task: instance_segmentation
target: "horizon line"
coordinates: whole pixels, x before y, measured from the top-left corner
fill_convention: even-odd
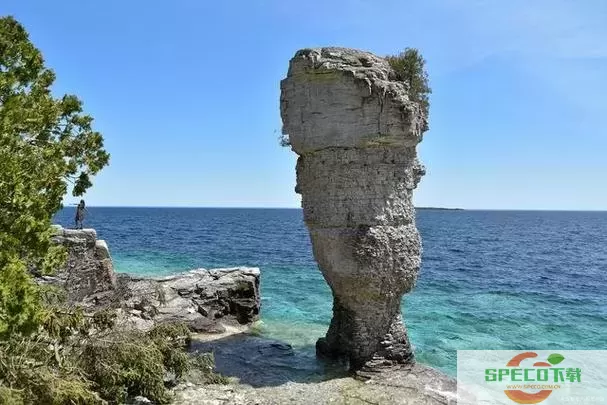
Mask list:
[[[461,208],[441,207],[415,206],[414,209],[453,211],[520,211],[555,212],[607,212],[607,209],[558,209],[536,208]],[[133,208],[137,209],[142,208],[154,208],[189,209],[285,209],[302,210],[302,207],[276,207],[270,206],[266,207],[252,206],[246,207],[248,206],[166,206],[160,205],[156,206],[134,205],[87,205],[87,207],[94,208]],[[74,203],[74,204],[63,205],[63,208],[67,208],[78,205]]]

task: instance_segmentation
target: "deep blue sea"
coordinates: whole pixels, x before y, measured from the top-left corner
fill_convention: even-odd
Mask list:
[[[417,221],[423,240],[423,264],[416,287],[403,301],[403,311],[418,360],[455,375],[457,349],[607,349],[607,212],[474,211],[418,210]],[[324,335],[331,317],[332,296],[313,259],[309,238],[299,209],[132,208],[91,208],[84,226],[96,228],[99,237],[108,242],[116,271],[152,275],[168,274],[201,267],[254,266],[262,269],[262,335],[291,343],[295,349],[302,368],[314,367],[314,344],[317,338]],[[69,207],[59,213],[55,221],[66,226],[73,226],[74,207]]]

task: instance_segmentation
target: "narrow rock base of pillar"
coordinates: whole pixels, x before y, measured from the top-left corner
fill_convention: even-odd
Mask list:
[[[357,375],[363,377],[370,377],[379,372],[390,371],[398,369],[411,367],[415,362],[414,352],[410,343],[407,331],[400,318],[393,322],[389,332],[380,343],[380,347],[374,354],[372,358],[366,361],[357,371]]]
[[[334,304],[334,316],[326,336],[318,340],[316,344],[317,356],[334,359],[341,359],[347,361],[350,369],[359,373],[373,373],[385,370],[393,370],[400,367],[413,364],[415,359],[406,328],[401,319],[400,313],[392,319],[387,333],[378,339],[374,339],[374,332],[382,330],[381,325],[374,329],[369,330],[367,321],[362,320],[354,313]],[[379,340],[379,345],[371,343]]]

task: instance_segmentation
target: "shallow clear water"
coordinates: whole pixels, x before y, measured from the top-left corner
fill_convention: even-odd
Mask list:
[[[424,246],[423,264],[416,288],[404,298],[403,309],[418,360],[455,375],[457,349],[607,349],[607,212],[536,212],[419,210],[417,219]],[[331,315],[331,294],[313,259],[308,235],[299,209],[119,208],[92,208],[84,226],[96,228],[99,237],[108,242],[117,271],[140,274],[168,274],[200,267],[255,266],[262,268],[262,334],[291,343],[298,353],[288,367],[316,370],[320,368],[313,356],[315,340],[326,332]],[[67,208],[58,214],[56,222],[72,227],[74,208]]]

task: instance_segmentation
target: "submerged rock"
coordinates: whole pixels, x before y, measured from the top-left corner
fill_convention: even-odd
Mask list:
[[[421,242],[416,228],[412,194],[425,170],[417,159],[416,148],[428,123],[419,104],[408,99],[406,84],[392,80],[394,72],[386,60],[367,52],[342,48],[300,49],[291,60],[287,76],[281,83],[281,112],[284,134],[288,134],[291,147],[298,155],[296,192],[301,194],[305,220],[311,236],[314,255],[334,297],[332,322],[326,336],[317,342],[317,351],[322,354],[348,358],[353,369],[376,369],[413,362],[413,353],[400,313],[402,295],[414,287],[421,261]]]

